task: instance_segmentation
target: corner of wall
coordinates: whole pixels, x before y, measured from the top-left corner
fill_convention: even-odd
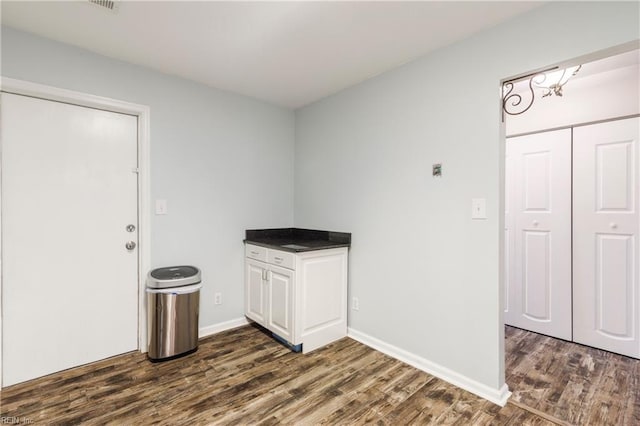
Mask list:
[[[418,369],[474,394],[491,402],[500,406],[504,406],[511,395],[506,382],[499,388],[493,388],[438,364],[378,339],[356,330],[348,328],[348,337]]]

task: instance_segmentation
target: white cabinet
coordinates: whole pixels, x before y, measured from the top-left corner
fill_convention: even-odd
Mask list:
[[[292,324],[293,299],[294,291],[293,287],[295,275],[293,270],[283,268],[263,262],[247,258],[245,271],[245,313],[248,318],[269,329],[285,340],[292,342],[293,331]]]
[[[245,316],[271,331],[294,346],[301,344],[303,352],[308,352],[346,336],[347,328],[347,279],[348,251],[346,247],[294,253],[246,244],[245,255]]]

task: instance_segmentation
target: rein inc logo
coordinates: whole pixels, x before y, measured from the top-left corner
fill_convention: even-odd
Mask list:
[[[0,425],[17,425],[34,424],[33,420],[27,417],[7,416],[4,416],[0,417]]]

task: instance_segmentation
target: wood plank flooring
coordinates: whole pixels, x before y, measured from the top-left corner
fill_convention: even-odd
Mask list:
[[[604,351],[506,326],[506,380],[513,394],[510,401],[538,410],[575,425],[640,425],[640,361]]]
[[[35,424],[132,425],[136,424],[207,425],[255,425],[259,424],[336,425],[370,424],[391,425],[420,424],[481,425],[548,425],[553,423],[512,403],[502,408],[347,338],[306,355],[293,353],[253,326],[245,326],[203,339],[197,352],[186,357],[163,363],[151,363],[141,354],[131,353],[6,388],[1,395],[1,416],[26,420]]]
[[[507,381],[513,393],[510,402],[502,408],[347,338],[307,355],[294,354],[254,326],[245,326],[202,339],[197,353],[165,363],[151,363],[141,354],[131,353],[2,389],[0,420],[35,424],[137,425],[156,424],[187,425],[255,425],[260,424],[335,425],[374,424],[387,425],[424,424],[479,425],[636,425],[640,424],[640,361],[535,334],[510,327],[506,329]]]

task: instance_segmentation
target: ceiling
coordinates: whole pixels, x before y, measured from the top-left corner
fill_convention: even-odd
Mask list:
[[[354,2],[221,2],[153,1],[119,2],[115,12],[84,1],[49,1],[39,2],[2,0],[1,5],[2,24],[90,50],[109,57],[147,67],[221,89],[238,93],[293,109],[303,106],[485,29],[539,6],[542,2],[454,1],[402,2]]]

